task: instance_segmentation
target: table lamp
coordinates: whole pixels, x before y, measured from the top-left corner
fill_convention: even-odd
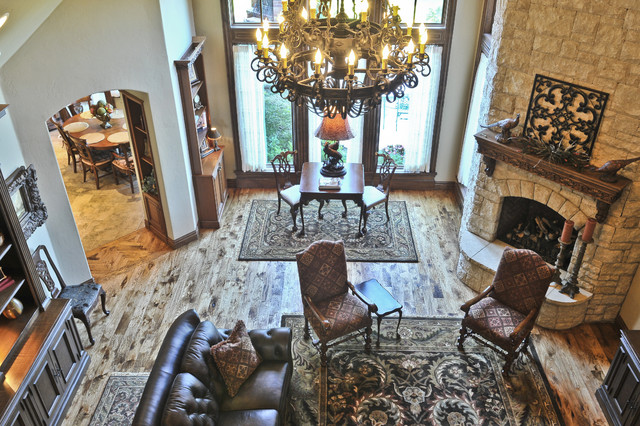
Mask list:
[[[338,152],[340,140],[345,140],[352,139],[354,136],[348,123],[347,118],[343,118],[338,113],[334,118],[324,117],[320,125],[315,132],[315,136],[328,142],[324,142],[323,151],[327,157],[320,172],[323,176],[330,177],[340,177],[346,174],[343,164],[342,158],[342,154]]]
[[[220,147],[218,146],[217,141],[221,138],[221,134],[219,132],[216,127],[211,127],[207,133],[207,139],[209,143],[209,146],[213,148],[214,151],[219,151]]]

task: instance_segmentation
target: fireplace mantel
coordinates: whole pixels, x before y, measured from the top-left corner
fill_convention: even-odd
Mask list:
[[[497,142],[495,138],[497,134],[487,129],[475,135],[478,146],[478,152],[482,154],[486,166],[485,171],[490,178],[495,168],[496,160],[502,161],[511,165],[535,174],[554,182],[590,196],[596,200],[597,213],[596,218],[598,222],[603,223],[607,217],[611,204],[617,200],[626,186],[631,183],[629,179],[619,176],[617,181],[612,183],[605,182],[599,179],[599,174],[592,170],[579,171],[572,167],[551,163],[533,155],[523,153],[517,146],[507,145]]]

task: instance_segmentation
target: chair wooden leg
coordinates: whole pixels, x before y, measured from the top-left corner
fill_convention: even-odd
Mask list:
[[[82,165],[83,173],[83,182],[86,182],[86,178],[87,170],[86,166],[83,161]]]
[[[290,213],[292,218],[293,224],[292,232],[293,231],[297,231],[297,225],[296,221],[297,217],[297,207],[295,206],[291,206]]]
[[[72,155],[73,163],[73,167],[74,173],[77,173],[77,163],[76,159],[75,154]]]
[[[389,214],[388,205],[389,203],[388,198],[385,202],[385,208],[387,220],[388,223],[390,219]]]
[[[100,293],[101,303],[102,309],[106,316],[110,314],[110,311],[106,310],[106,292],[102,289],[101,288],[99,295]]]
[[[516,357],[516,353],[513,351],[509,351],[506,357],[506,361],[503,367],[502,372],[503,376],[508,376],[511,368],[512,364]]]
[[[131,175],[130,173],[129,178],[130,186],[132,194],[134,194],[135,193],[133,183],[132,173]]]
[[[304,223],[303,204],[301,202],[299,206],[301,220],[302,230],[306,229],[305,228]]]
[[[363,222],[362,233],[366,233],[366,229],[368,220],[368,217],[370,213],[371,212],[365,209],[364,214]]]
[[[279,194],[278,195],[278,206],[277,213],[275,214],[279,215],[281,206],[281,198]]]
[[[371,335],[372,331],[371,324],[368,324],[365,330],[365,351],[366,353],[370,353],[371,349]]]
[[[310,339],[310,335],[309,324],[308,320],[305,315],[304,335],[304,339],[306,340]]]
[[[119,181],[118,174],[115,169],[115,167],[113,167],[113,174],[115,178],[116,185],[119,185]]]
[[[346,200],[342,200],[343,208],[344,208],[344,212],[342,213],[342,217],[345,218],[347,217],[347,209]]]
[[[95,344],[95,341],[92,335],[91,330],[90,322],[86,315],[81,315],[83,316],[78,317],[83,323],[86,327],[90,343],[93,345]]]
[[[96,189],[98,189],[100,188],[99,183],[99,175],[98,171],[96,167],[94,167],[93,170],[95,176],[96,182]]]
[[[467,336],[467,330],[465,326],[463,325],[462,325],[459,331],[460,335],[458,338],[457,343],[458,349],[462,350],[463,348],[463,344]]]
[[[321,342],[320,348],[321,360],[321,364],[322,366],[326,366],[327,364],[327,354],[328,347],[326,343],[325,342]]]

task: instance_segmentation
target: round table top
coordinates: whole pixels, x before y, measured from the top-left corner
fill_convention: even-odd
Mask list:
[[[73,116],[63,123],[63,128],[70,124],[80,122],[86,123],[88,127],[82,131],[76,132],[69,132],[72,136],[80,138],[87,134],[98,133],[104,135],[104,139],[98,142],[90,144],[90,147],[94,149],[113,149],[122,144],[129,144],[130,137],[125,140],[120,140],[123,138],[116,138],[117,142],[113,142],[109,140],[109,137],[117,133],[128,132],[126,128],[126,120],[124,117],[120,118],[112,118],[110,121],[111,127],[107,129],[100,127],[101,121],[96,118],[90,118],[86,119],[82,117],[83,114],[87,117],[87,114],[81,113]]]

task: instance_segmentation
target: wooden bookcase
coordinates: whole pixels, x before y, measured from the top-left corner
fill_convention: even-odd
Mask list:
[[[3,175],[0,169],[0,231],[5,238],[0,248],[0,264],[5,274],[13,278],[15,283],[0,292],[0,312],[4,311],[14,297],[23,304],[23,312],[13,320],[0,315],[0,425],[13,425],[57,424],[61,421],[87,367],[90,359],[83,347],[71,313],[70,301],[63,299],[50,300],[39,279]]]
[[[125,105],[128,126],[133,148],[134,161],[136,166],[138,181],[141,189],[146,216],[145,221],[145,226],[164,241],[168,243],[168,238],[166,225],[154,163],[154,157],[152,147],[150,141],[146,116],[144,110],[144,102],[130,93],[123,91],[122,94]],[[155,182],[155,191],[144,191],[145,184],[151,181]]]
[[[224,149],[215,151],[206,138],[207,132],[211,125],[210,111],[205,77],[204,60],[202,54],[202,48],[206,37],[194,37],[190,46],[180,60],[175,61],[181,93],[187,140],[194,183],[195,193],[200,228],[220,228],[220,218],[224,210],[228,192],[224,164]]]

